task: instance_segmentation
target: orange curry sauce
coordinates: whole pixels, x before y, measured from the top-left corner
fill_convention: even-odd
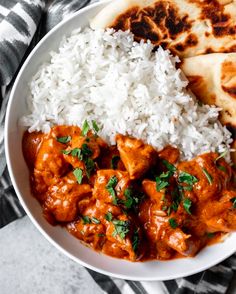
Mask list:
[[[166,260],[181,256],[193,256],[202,248],[214,240],[218,240],[221,234],[236,230],[236,194],[233,184],[232,169],[225,161],[223,157],[218,159],[219,153],[207,153],[199,156],[190,161],[179,162],[179,151],[169,145],[159,152],[150,146],[137,139],[121,135],[116,136],[116,146],[109,146],[99,137],[91,131],[81,132],[80,127],[68,126],[57,126],[52,128],[49,134],[25,132],[23,140],[23,153],[30,170],[30,177],[32,193],[40,202],[45,216],[50,223],[64,225],[71,234],[88,244],[94,249],[108,255],[133,261],[140,261],[153,259]]]

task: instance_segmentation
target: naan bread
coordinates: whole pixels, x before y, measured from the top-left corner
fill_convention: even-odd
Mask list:
[[[217,53],[213,54],[203,55],[187,58],[182,61],[181,68],[189,81],[189,87],[199,100],[207,104],[213,104],[223,109],[220,116],[220,121],[225,125],[236,128],[236,53]]]
[[[124,30],[130,29],[135,36],[136,40],[145,39],[150,39],[154,45],[160,45],[164,48],[169,49],[180,57],[188,57],[215,52],[236,52],[236,0],[154,0],[116,0],[107,5],[91,22],[91,28],[103,28],[112,27],[117,30],[119,29]]]

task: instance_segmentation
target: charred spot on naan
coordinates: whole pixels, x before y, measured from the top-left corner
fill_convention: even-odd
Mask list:
[[[133,7],[129,9],[117,17],[114,21],[110,26],[116,30],[122,30],[124,31],[130,29],[130,24],[137,18],[139,14],[140,8],[136,6],[133,6]]]
[[[151,6],[141,9],[139,7],[135,6],[129,9],[117,17],[114,21],[110,26],[116,30],[123,30],[130,29],[135,36],[135,40],[140,41],[141,37],[143,39],[150,39],[154,44],[168,38],[174,40],[180,34],[186,32],[190,32],[191,26],[191,22],[186,14],[181,15],[177,6],[172,2],[167,1],[163,2],[156,2]]]
[[[191,0],[191,2],[193,2],[197,4],[201,7],[201,19],[204,20],[209,19],[210,22],[212,27],[212,31],[215,37],[221,37],[225,35],[235,35],[236,32],[234,24],[232,27],[231,22],[231,16],[228,14],[224,12],[224,5],[220,5],[219,1],[214,0],[208,1],[209,0],[201,1],[197,1]]]
[[[192,33],[191,33],[185,38],[184,42],[180,43],[178,43],[173,47],[177,50],[175,51],[184,51],[188,48],[193,47],[198,44],[198,39],[196,35]]]

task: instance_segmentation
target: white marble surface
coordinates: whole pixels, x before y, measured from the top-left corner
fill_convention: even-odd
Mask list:
[[[26,216],[8,225],[0,230],[0,294],[91,294],[103,294],[105,293],[94,281],[87,271],[81,266],[62,254],[49,243],[40,233]],[[143,285],[149,294],[155,294],[166,293],[166,289],[158,282],[147,282]],[[116,279],[116,284],[124,294],[128,294],[133,293],[128,285],[120,280]],[[227,292],[227,294],[236,294],[236,276]]]
[[[74,293],[79,294],[100,294],[104,293],[97,285],[86,270],[81,266],[63,255],[48,242],[38,231],[31,222],[27,216],[14,222],[0,230],[0,293],[3,294],[53,294],[70,294]]]

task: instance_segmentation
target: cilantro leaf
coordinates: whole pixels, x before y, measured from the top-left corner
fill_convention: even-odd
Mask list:
[[[225,152],[220,153],[220,155],[215,159],[215,163],[220,159],[226,156],[228,152],[228,150],[223,151]]]
[[[92,155],[93,153],[93,152],[89,147],[87,144],[82,144],[81,151],[82,156],[84,157],[88,157]]]
[[[139,245],[140,241],[139,237],[138,230],[137,228],[134,232],[133,237],[132,243],[132,247],[134,252],[137,252]]]
[[[91,173],[94,169],[95,168],[95,164],[93,160],[91,158],[87,158],[85,161],[86,174],[89,179],[91,175]]]
[[[82,161],[81,150],[80,148],[75,148],[73,149],[72,149],[70,153],[72,155],[70,156],[77,157],[78,157],[80,161],[81,159]]]
[[[236,197],[232,198],[230,200],[233,204],[233,208],[236,209]]]
[[[185,198],[183,202],[183,206],[187,213],[191,215],[191,213],[190,209],[192,205],[192,201],[188,198]]]
[[[92,126],[95,133],[97,134],[100,129],[97,124],[95,120],[92,120]]]
[[[95,224],[100,224],[100,220],[94,217],[91,217],[91,221]]]
[[[56,140],[61,143],[65,144],[71,141],[71,136],[65,136],[63,137],[57,137]]]
[[[106,215],[105,213],[105,219],[110,222],[112,221],[113,217],[112,213],[108,211]]]
[[[158,177],[156,177],[156,190],[159,191],[160,191],[166,187],[169,186],[169,180],[172,175],[173,177],[173,172],[169,171],[164,173],[164,172]]]
[[[162,160],[163,164],[165,165],[168,170],[174,173],[176,171],[176,167],[172,164],[170,163],[166,160]]]
[[[83,175],[83,170],[79,168],[75,168],[77,169],[74,169],[73,173],[76,178],[78,183],[81,184],[82,183]]]
[[[207,237],[209,238],[213,238],[215,235],[216,234],[212,232],[208,232],[210,233],[207,233]]]
[[[97,233],[98,237],[104,237],[106,235],[103,233],[98,233],[98,235]]]
[[[123,202],[126,208],[128,209],[135,208],[137,204],[141,201],[142,197],[142,194],[141,196],[137,193],[130,187],[126,189],[125,188],[124,195],[126,198],[125,202],[124,200]]]
[[[178,227],[178,225],[175,219],[174,218],[170,218],[169,221],[170,226],[174,229]]]
[[[71,152],[71,150],[62,150],[61,152],[66,155],[69,155]]]
[[[120,156],[114,155],[113,157],[112,155],[111,164],[111,168],[113,169],[117,169],[117,166],[120,159]]]
[[[112,196],[113,200],[113,204],[115,205],[119,204],[118,203],[116,195],[116,192],[114,188],[115,188],[118,182],[118,180],[116,176],[112,176],[109,180],[106,186],[106,188],[110,195]]]
[[[202,171],[206,177],[210,185],[212,185],[213,181],[213,178],[212,177],[205,168],[202,168]]]
[[[194,176],[186,172],[181,171],[178,177],[179,184],[180,183],[184,183],[190,186],[191,186],[195,183],[198,182],[198,179]]]
[[[228,171],[225,169],[227,168],[221,165],[217,165],[217,168],[222,171],[224,172]]]
[[[83,224],[90,224],[91,222],[90,218],[87,216],[82,216]]]
[[[119,235],[121,239],[124,239],[129,231],[129,227],[130,225],[129,221],[115,220],[112,221],[113,224],[115,229],[112,235],[115,237],[117,235]]]
[[[90,128],[90,127],[87,120],[85,120],[82,127],[82,132],[81,133],[83,137],[84,135],[84,138],[87,134]]]

